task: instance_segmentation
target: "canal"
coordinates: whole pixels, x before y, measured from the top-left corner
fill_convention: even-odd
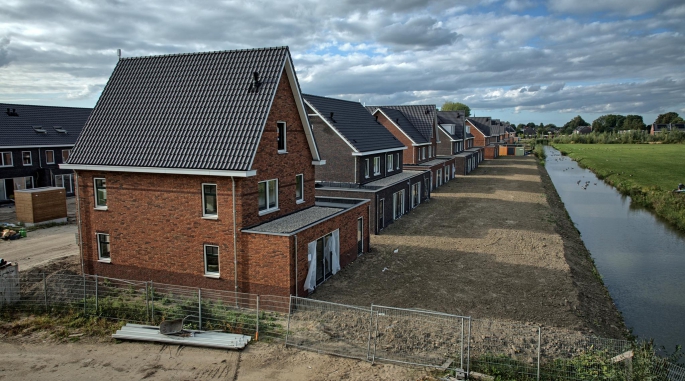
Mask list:
[[[626,324],[641,339],[653,338],[658,346],[665,346],[670,354],[677,344],[685,345],[685,235],[643,208],[632,206],[630,198],[622,195],[615,189],[597,178],[591,171],[579,167],[576,162],[550,147],[544,147],[547,155],[546,168],[559,195],[592,256],[608,290],[624,318]]]

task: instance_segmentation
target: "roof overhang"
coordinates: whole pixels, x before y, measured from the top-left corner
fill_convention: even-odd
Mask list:
[[[430,142],[426,142],[428,143],[413,143],[412,146],[422,146],[429,145],[433,144]]]
[[[326,160],[314,160],[313,162],[312,160],[312,165],[324,165],[326,164]]]
[[[70,144],[49,145],[39,145],[19,146],[0,146],[0,149],[22,149],[41,148],[49,148],[68,147],[72,147],[75,145],[72,143]]]
[[[256,170],[243,171],[223,170],[197,169],[171,168],[149,167],[116,166],[98,165],[63,164],[59,164],[60,169],[82,170],[91,171],[105,171],[118,172],[141,173],[169,174],[184,175],[214,176],[227,177],[251,177],[257,174]]]
[[[354,156],[362,156],[388,152],[404,150],[408,149],[408,147],[404,146],[400,148],[399,147],[380,150],[369,151],[361,152],[355,152],[351,154]]]

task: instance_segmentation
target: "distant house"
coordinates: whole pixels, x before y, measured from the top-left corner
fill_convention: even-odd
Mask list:
[[[653,123],[650,127],[650,135],[655,135],[662,132],[678,131],[685,132],[685,124],[681,123],[675,124],[659,124]]]
[[[320,155],[302,100],[298,81],[288,47],[128,58],[119,60],[67,164],[61,165],[78,173],[80,245],[85,273],[128,279],[144,280],[188,286],[272,295],[306,295],[369,248],[369,200],[315,197],[315,167],[326,164]]]
[[[437,147],[440,142],[440,136],[438,135],[437,110],[435,105],[402,105],[400,106],[366,106],[367,110],[400,141],[406,146],[411,148],[403,156],[404,168],[410,170],[429,170],[431,174],[431,179],[427,187],[429,191],[442,185],[454,177],[456,170],[453,157],[437,157]]]
[[[59,168],[59,164],[67,160],[71,149],[76,141],[92,110],[88,108],[38,106],[0,103],[0,203],[7,203],[14,199],[14,191],[38,187],[56,186],[65,188],[67,195],[74,195],[73,171]]]
[[[440,142],[438,145],[438,154],[442,156],[454,156],[455,175],[465,175],[469,173],[478,166],[479,162],[478,157],[478,153],[471,150],[465,150],[466,133],[465,128],[465,116],[463,111],[438,111],[437,115],[438,121],[438,132],[440,136]],[[468,140],[472,142],[473,138]]]
[[[493,124],[490,117],[470,117],[466,119],[466,123],[470,126],[470,132],[475,136],[474,145],[478,147],[483,147],[484,151],[484,159],[494,159],[500,156],[498,148],[495,144],[499,142],[500,134],[498,126],[493,126]]]
[[[317,167],[316,174],[317,187],[316,192],[317,196],[333,196],[369,199],[372,217],[369,222],[371,231],[377,234],[394,221],[415,208],[430,197],[430,173],[425,170],[404,170],[403,155],[408,149],[367,111],[361,103],[305,94],[304,98],[310,120],[321,156],[326,161],[326,165]]]
[[[528,138],[537,136],[536,135],[536,131],[534,128],[530,127],[524,127],[522,131],[524,136]]]
[[[592,132],[592,127],[590,126],[579,126],[574,129],[573,134],[588,134]]]

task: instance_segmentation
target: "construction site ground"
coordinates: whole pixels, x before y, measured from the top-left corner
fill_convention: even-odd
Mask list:
[[[486,319],[541,325],[544,332],[562,335],[572,331],[620,339],[625,333],[622,320],[600,280],[578,233],[571,222],[546,173],[532,157],[503,157],[483,163],[470,175],[453,180],[433,192],[432,199],[371,238],[371,251],[321,285],[312,296],[317,299],[364,306],[372,304],[432,310]],[[427,371],[391,365],[373,365],[359,361],[285,348],[280,344],[254,344],[240,352],[140,343],[116,343],[105,338],[80,338],[79,342],[64,344],[35,332],[24,336],[0,336],[0,351],[6,360],[0,367],[0,379],[35,380],[140,379],[329,380],[417,380],[429,379]],[[35,267],[31,271],[59,271],[68,268],[78,271],[78,255]],[[74,243],[74,231],[61,232]],[[5,250],[7,242],[0,242],[0,250]]]

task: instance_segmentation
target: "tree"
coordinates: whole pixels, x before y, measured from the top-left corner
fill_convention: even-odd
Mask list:
[[[584,121],[580,115],[578,115],[564,125],[562,130],[564,134],[569,134],[573,132],[573,130],[579,126],[587,126],[589,125],[585,120]]]
[[[622,125],[621,129],[626,130],[644,130],[647,128],[643,120],[643,117],[639,115],[627,115]]]
[[[526,127],[534,128],[535,129],[537,127],[535,123],[531,122],[530,122],[526,124]]]
[[[664,114],[660,114],[657,118],[655,122],[657,124],[684,123],[683,118],[679,116],[676,112],[669,112]]]
[[[620,129],[622,129],[625,118],[626,117],[622,115],[609,114],[603,115],[593,121],[592,126],[593,131],[598,132],[608,132]]]
[[[446,102],[441,106],[441,111],[465,111],[465,113],[466,117],[467,117],[471,116],[470,107],[462,103],[456,102]]]

